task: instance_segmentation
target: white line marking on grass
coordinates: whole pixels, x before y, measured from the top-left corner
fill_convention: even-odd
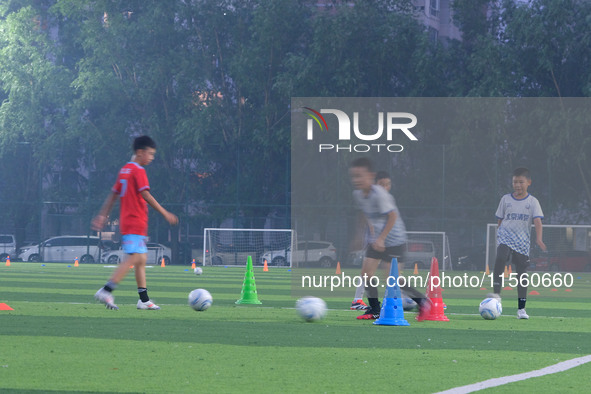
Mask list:
[[[506,384],[528,379],[534,377],[538,377],[565,371],[566,370],[591,362],[591,355],[588,355],[577,358],[561,362],[541,369],[519,374],[490,379],[473,384],[454,388],[436,393],[437,394],[463,394],[481,390]]]

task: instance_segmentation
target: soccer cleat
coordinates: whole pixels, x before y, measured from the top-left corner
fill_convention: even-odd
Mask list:
[[[518,309],[517,312],[517,318],[520,319],[529,319],[529,317],[525,310],[526,309]]]
[[[159,310],[160,308],[159,306],[155,304],[150,300],[146,302],[142,302],[141,300],[138,300],[137,307],[137,309],[146,310]]]
[[[416,321],[424,321],[430,314],[432,303],[428,298],[424,298],[423,301],[419,307],[419,312],[416,317],[415,316]]]
[[[363,300],[355,300],[357,301],[353,301],[350,308],[352,310],[368,310],[369,308],[370,307],[366,304],[365,304]]]
[[[107,309],[118,310],[118,306],[114,303],[114,298],[112,294],[104,289],[105,288],[100,288],[95,294],[94,298],[99,301],[103,303],[106,307]]]
[[[380,313],[374,313],[370,310],[365,313],[356,317],[359,320],[374,320],[379,318],[380,317]]]

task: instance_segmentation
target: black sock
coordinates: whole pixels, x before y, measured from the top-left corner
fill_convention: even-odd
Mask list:
[[[117,286],[117,284],[110,281],[108,281],[103,288],[107,291],[110,292],[112,292]]]
[[[141,301],[144,302],[148,302],[149,300],[149,298],[148,293],[146,288],[139,288],[138,286],[138,293]]]
[[[381,307],[378,298],[368,298],[369,305],[371,309],[370,310],[369,312],[373,314],[379,314],[380,312]]]
[[[518,298],[518,309],[524,309],[526,304],[526,298]]]

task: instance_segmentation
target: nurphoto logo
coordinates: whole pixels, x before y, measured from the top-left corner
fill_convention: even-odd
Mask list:
[[[318,143],[318,152],[341,151],[365,153],[372,151],[378,152],[383,151],[395,153],[403,151],[404,147],[398,143],[390,143],[395,139],[403,135],[411,141],[419,141],[410,129],[417,125],[417,118],[414,114],[406,112],[377,112],[377,130],[360,130],[360,112],[352,112],[352,118],[344,111],[337,109],[324,109],[316,110],[309,107],[302,107],[302,111],[308,115],[306,137],[308,141],[314,141],[315,128],[324,133],[330,133],[327,122],[323,114],[335,115],[339,127],[335,133],[339,143]],[[352,139],[369,142],[357,144],[349,143]]]

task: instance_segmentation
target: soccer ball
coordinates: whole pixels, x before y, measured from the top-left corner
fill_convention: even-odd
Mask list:
[[[403,310],[406,311],[411,311],[416,309],[417,308],[417,304],[416,303],[413,299],[406,297],[403,296],[402,301]]]
[[[197,275],[201,275],[203,273],[203,269],[201,267],[197,267],[194,269],[194,273]]]
[[[315,297],[303,297],[296,302],[296,308],[298,315],[306,321],[311,322],[321,320],[325,316],[326,312],[326,303],[322,299]]]
[[[188,299],[188,304],[196,311],[204,311],[208,309],[211,305],[213,300],[211,294],[207,290],[203,289],[195,289],[189,294]]]
[[[482,317],[487,320],[493,320],[500,316],[502,312],[502,306],[500,302],[495,298],[485,298],[480,304],[479,308],[479,312]]]

